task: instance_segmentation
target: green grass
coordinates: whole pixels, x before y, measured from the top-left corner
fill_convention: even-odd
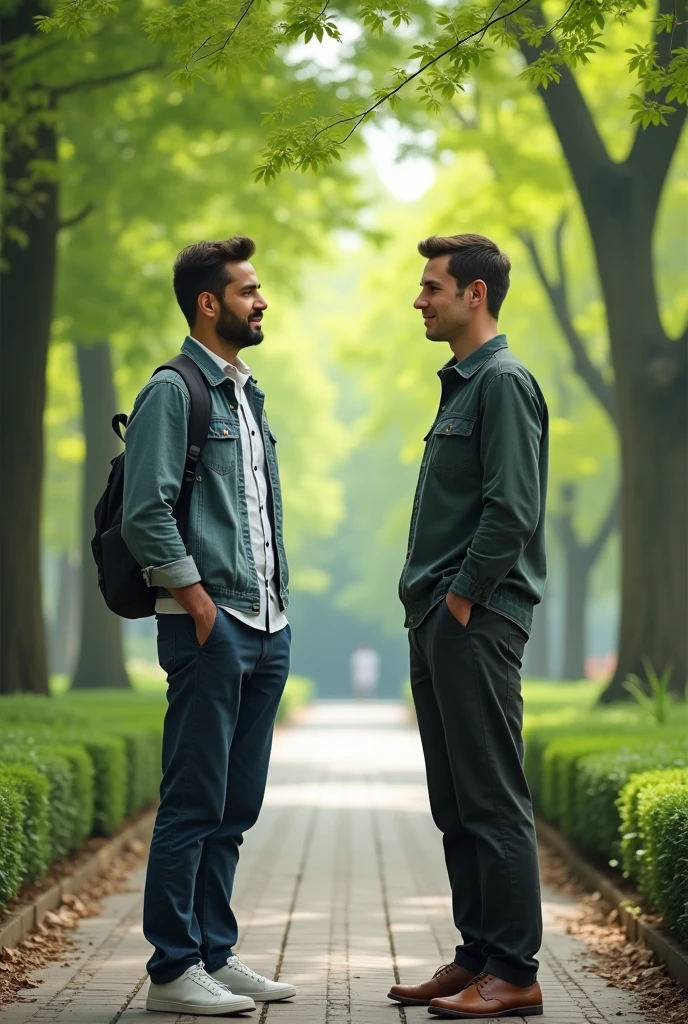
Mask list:
[[[50,693],[58,699],[55,706],[61,710],[68,709],[70,714],[82,720],[89,719],[94,715],[121,726],[135,725],[143,728],[161,726],[166,707],[167,681],[158,666],[138,661],[130,674],[132,688],[127,690],[100,689],[86,690],[70,690],[67,676],[53,675],[50,681]],[[303,677],[291,675],[288,680],[278,714],[277,721],[282,722],[296,709],[314,698],[315,690],[314,683]]]
[[[164,699],[165,692],[167,687],[165,676],[157,664],[138,659],[134,659],[128,663],[129,674],[132,684],[132,689],[138,694],[158,695]],[[102,692],[86,690],[80,691],[70,691],[70,680],[68,676],[63,674],[53,674],[50,679],[49,685],[51,694],[55,696],[62,696],[69,692],[71,697],[83,694]],[[121,691],[107,691],[114,692],[131,693],[130,689]]]

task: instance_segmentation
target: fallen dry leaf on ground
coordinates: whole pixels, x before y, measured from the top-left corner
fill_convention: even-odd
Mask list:
[[[0,1007],[16,1001],[21,991],[38,987],[41,978],[33,979],[29,975],[51,962],[68,961],[70,952],[76,947],[67,932],[77,926],[81,919],[98,915],[101,911],[101,900],[107,896],[126,891],[129,875],[146,853],[147,847],[137,841],[124,854],[108,866],[106,874],[96,877],[83,888],[79,895],[67,893],[62,897],[62,905],[55,911],[48,911],[35,932],[14,949],[2,948],[0,956]],[[15,911],[21,904],[21,900],[14,900],[12,907]],[[35,893],[35,887],[31,886],[24,891],[30,894]],[[24,997],[26,1001],[32,1001],[30,997]]]
[[[641,1011],[646,1015],[647,1024],[688,1024],[688,993],[668,975],[663,965],[656,961],[653,953],[642,942],[630,943],[618,923],[618,911],[609,909],[598,893],[589,894],[570,874],[562,859],[542,843],[540,850],[541,879],[547,884],[579,900],[575,913],[566,915],[566,932],[581,938],[588,949],[581,959],[586,968],[606,980],[609,986],[632,991],[636,997]]]

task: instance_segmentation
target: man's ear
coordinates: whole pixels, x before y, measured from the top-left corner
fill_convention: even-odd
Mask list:
[[[215,312],[215,297],[209,292],[203,292],[198,295],[197,306],[200,315],[207,317],[213,317]]]
[[[487,292],[487,287],[484,281],[480,279],[478,279],[471,284],[471,304],[477,304],[481,302],[486,298]]]

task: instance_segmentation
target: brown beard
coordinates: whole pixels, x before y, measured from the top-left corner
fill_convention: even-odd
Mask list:
[[[244,320],[234,314],[220,298],[220,315],[215,326],[217,333],[225,340],[236,346],[240,349],[260,344],[264,337],[262,330],[253,328],[248,319]]]

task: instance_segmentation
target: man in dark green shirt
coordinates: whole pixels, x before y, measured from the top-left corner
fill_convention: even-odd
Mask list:
[[[542,930],[537,852],[530,796],[523,771],[521,660],[532,622],[533,607],[542,597],[546,574],[544,532],[548,447],[548,409],[536,381],[509,349],[505,335],[498,333],[497,318],[509,285],[510,262],[492,241],[478,234],[428,238],[417,247],[427,261],[415,307],[422,312],[428,340],[448,342],[454,357],[440,370],[441,404],[426,442],[412,514],[408,551],[399,587],[409,629],[412,690],[425,757],[430,803],[435,823],[442,832],[456,925],[463,936],[454,961],[420,986],[395,985],[388,995],[399,1002],[428,1006],[432,1014],[455,1019],[542,1015],[542,995],[536,979]]]

